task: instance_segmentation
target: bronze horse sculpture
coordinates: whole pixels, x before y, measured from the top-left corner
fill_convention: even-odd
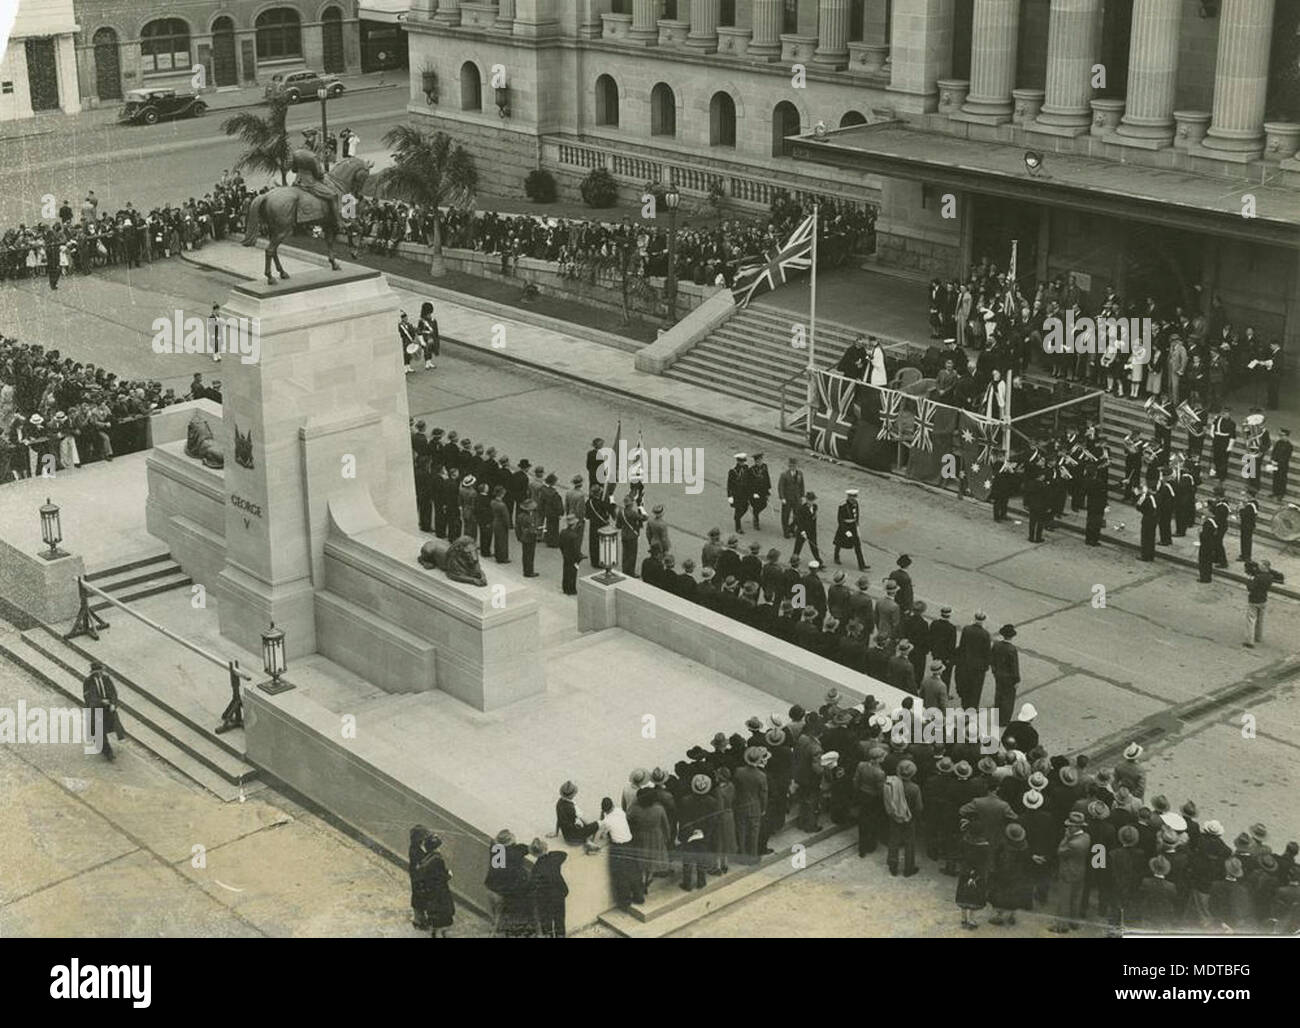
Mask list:
[[[264,225],[268,240],[265,255],[264,273],[269,284],[276,284],[271,272],[273,262],[281,280],[289,278],[278,258],[278,247],[299,225],[319,225],[322,229],[332,270],[341,270],[334,256],[334,239],[341,227],[340,205],[343,197],[359,198],[374,163],[358,157],[346,158],[321,177],[316,157],[306,150],[294,154],[294,168],[299,180],[293,185],[276,187],[254,197],[248,206],[244,246],[254,246]]]

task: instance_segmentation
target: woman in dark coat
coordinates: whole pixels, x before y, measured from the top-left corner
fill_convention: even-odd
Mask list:
[[[449,883],[452,876],[439,850],[442,840],[422,826],[415,826],[410,833],[409,869],[412,894],[411,904],[415,914],[413,922],[417,928],[430,928],[432,937],[447,936],[446,930],[454,922],[455,906]]]
[[[1016,910],[1032,910],[1035,877],[1025,829],[1017,823],[1009,823],[1005,829],[1005,843],[994,854],[989,891],[989,899],[996,912],[990,919],[991,924],[1016,924]]]
[[[962,927],[971,930],[978,928],[978,924],[973,918],[972,913],[986,906],[988,873],[990,861],[990,846],[977,819],[972,819],[963,823],[963,833],[960,844],[960,868],[957,880],[956,901],[962,912]]]
[[[546,842],[536,837],[530,847],[534,862],[530,878],[529,889],[540,935],[544,938],[564,938],[566,934],[565,917],[568,888],[562,874],[562,866],[567,857],[565,852],[550,852]]]
[[[638,863],[645,886],[656,875],[670,873],[671,867],[668,844],[671,834],[671,827],[665,807],[658,801],[657,791],[652,787],[644,787],[637,792],[635,801],[627,810],[629,828],[632,834],[631,851]]]
[[[493,491],[490,507],[492,515],[492,546],[497,563],[510,563],[509,545],[510,513],[505,500],[505,487],[498,484]]]
[[[535,934],[535,924],[528,892],[529,872],[526,862],[529,846],[517,842],[510,830],[501,830],[490,849],[488,870],[484,885],[493,894],[494,935],[502,937],[525,937]]]

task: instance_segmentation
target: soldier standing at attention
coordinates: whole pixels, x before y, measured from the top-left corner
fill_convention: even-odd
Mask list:
[[[1157,500],[1144,484],[1136,504],[1136,508],[1141,517],[1140,542],[1141,548],[1139,560],[1148,562],[1153,561],[1155,556],[1156,533],[1158,512]]]
[[[1208,514],[1202,521],[1199,537],[1198,566],[1200,583],[1208,583],[1212,581],[1214,560],[1218,545],[1218,525],[1212,514]]]
[[[727,485],[727,498],[732,510],[734,521],[734,529],[737,534],[744,534],[742,520],[749,507],[751,495],[748,468],[744,462],[748,459],[746,453],[736,453],[735,457],[736,465],[728,472]]]
[[[576,595],[577,568],[581,557],[581,528],[576,517],[567,513],[564,518],[565,527],[559,532],[559,544],[563,561],[562,580],[562,590],[567,595]]]
[[[622,569],[624,573],[635,578],[640,529],[647,519],[636,505],[634,493],[630,492],[625,496],[623,506],[616,514],[615,523],[620,532],[622,548]]]
[[[1192,472],[1188,462],[1183,462],[1175,479],[1175,536],[1185,537],[1188,527],[1193,523],[1195,515],[1196,476]]]
[[[1175,487],[1168,473],[1163,468],[1160,472],[1160,479],[1156,491],[1157,518],[1159,534],[1159,545],[1168,546],[1172,544],[1172,522],[1176,499],[1176,492]]]
[[[524,577],[539,577],[534,568],[535,553],[539,529],[537,513],[537,504],[530,498],[526,498],[518,506],[515,513],[515,535],[521,546]]]

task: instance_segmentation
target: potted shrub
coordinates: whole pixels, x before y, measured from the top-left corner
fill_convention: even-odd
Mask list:
[[[580,192],[585,203],[592,208],[607,208],[616,205],[618,196],[618,185],[610,172],[604,168],[594,168],[583,180],[580,186]]]
[[[525,194],[532,201],[538,203],[551,203],[555,201],[557,196],[557,187],[553,175],[545,169],[535,169],[526,176],[524,186]]]

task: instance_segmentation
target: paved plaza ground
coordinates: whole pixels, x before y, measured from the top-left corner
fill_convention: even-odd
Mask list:
[[[985,508],[940,498],[927,489],[809,458],[798,444],[759,438],[746,427],[754,406],[720,397],[706,408],[687,385],[675,382],[672,406],[643,403],[597,387],[585,340],[530,327],[524,320],[458,305],[432,290],[447,344],[437,371],[412,375],[407,384],[411,413],[557,471],[563,480],[579,469],[592,436],[611,438],[621,417],[624,433],[649,445],[699,447],[704,456],[704,491],[693,496],[678,486],[651,486],[648,502],[665,504],[677,554],[696,554],[708,527],[728,521],[723,487],[733,451],[763,448],[774,470],[793,454],[804,458],[808,483],[823,497],[822,543],[829,544],[834,503],[849,485],[862,488],[863,530],[872,581],[878,583],[902,551],[912,555],[917,594],[932,606],[950,603],[960,624],[981,606],[994,624],[1018,624],[1025,697],[1038,706],[1044,743],[1054,751],[1106,751],[1136,732],[1159,729],[1146,757],[1150,792],[1166,794],[1175,805],[1194,796],[1204,816],[1220,818],[1231,836],[1256,820],[1266,822],[1278,847],[1300,834],[1294,800],[1300,712],[1295,652],[1300,606],[1281,597],[1270,603],[1266,645],[1252,651],[1242,647],[1244,589],[1228,581],[1198,587],[1193,571],[1168,562],[1139,564],[1128,549],[1086,549],[1077,536],[1055,531],[1043,547],[1026,543],[1023,526],[991,524]],[[228,807],[194,789],[127,743],[128,756],[111,767],[56,747],[5,747],[0,756],[0,793],[10,805],[5,815],[33,829],[6,835],[0,866],[23,868],[16,881],[0,885],[0,930],[7,934],[407,934],[405,873],[268,790]],[[944,934],[955,921],[951,880],[926,872],[906,884],[891,880],[876,858],[834,858],[692,926],[697,934]],[[148,374],[182,381],[213,366],[201,357],[170,356],[161,367],[140,343],[142,326],[111,312],[139,312],[175,297],[205,304],[230,287],[231,277],[175,261],[124,280],[88,280],[61,343],[66,352],[133,376]],[[68,545],[75,546],[98,501],[90,468],[62,477]],[[564,630],[558,557],[543,549],[536,586],[545,594],[543,629]],[[29,292],[13,298],[5,289],[4,310],[26,318],[23,338],[50,339]],[[744,704],[732,709],[691,712],[706,743],[708,726],[735,731]],[[0,669],[3,697],[40,697],[44,690],[6,665]],[[1183,721],[1178,715],[1194,702],[1257,685],[1246,706],[1232,699]],[[598,654],[572,672],[619,675],[622,656]],[[501,321],[510,327],[504,354],[484,345],[485,327]],[[103,887],[115,890],[89,923],[78,900]],[[511,360],[523,353],[546,353],[562,378]],[[770,517],[762,530],[744,537],[786,550]],[[189,867],[191,845],[208,846],[208,872]],[[589,804],[622,782],[593,782],[583,790]],[[1258,731],[1243,738],[1242,713],[1253,715]],[[611,384],[632,393],[639,383],[632,374]],[[423,293],[398,290],[403,304],[417,305]],[[21,517],[25,498],[1,517]],[[1105,587],[1105,606],[1095,606],[1096,586]]]

